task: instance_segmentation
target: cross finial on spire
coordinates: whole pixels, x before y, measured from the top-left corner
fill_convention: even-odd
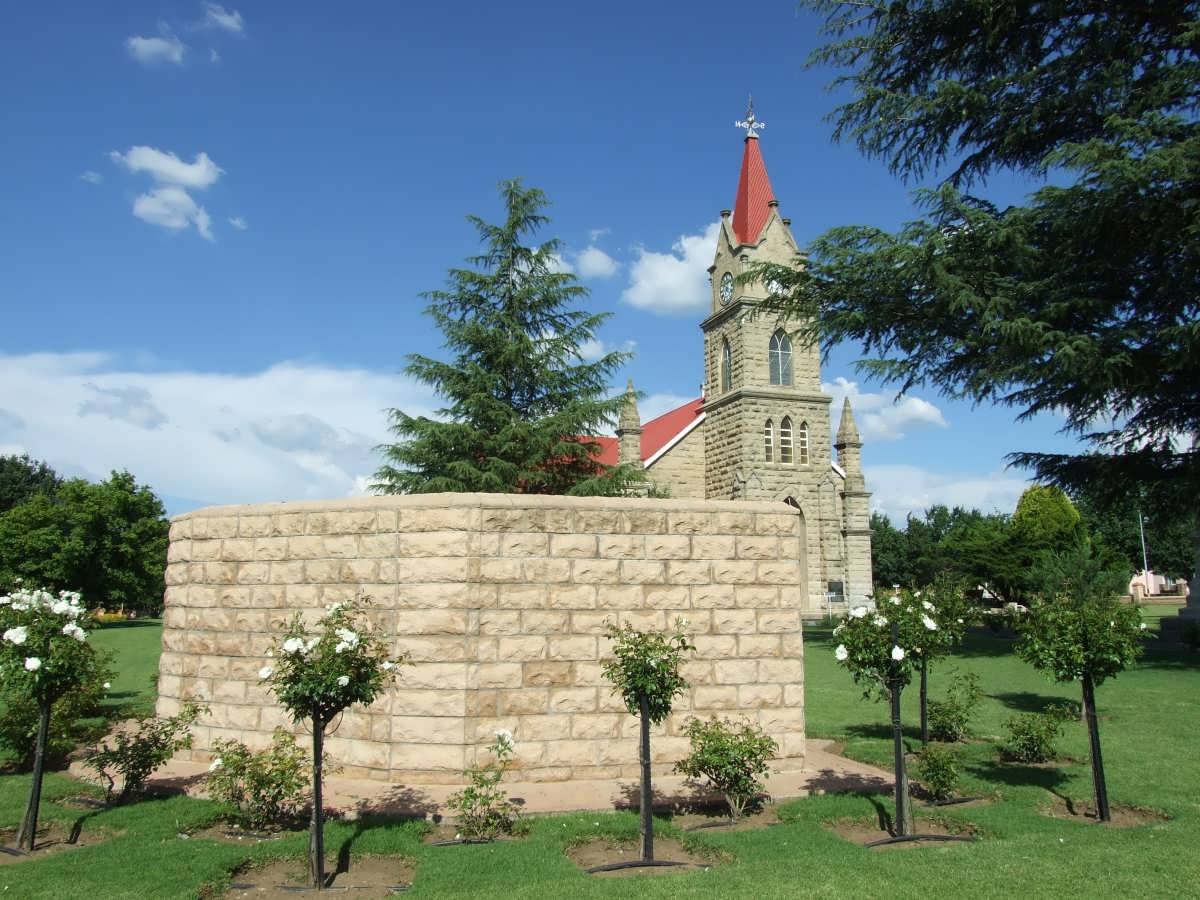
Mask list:
[[[765,128],[766,124],[756,119],[754,111],[753,99],[751,94],[748,101],[748,108],[745,120],[739,120],[735,122],[735,127],[739,128],[743,128],[747,130],[747,137],[758,137],[756,129]]]

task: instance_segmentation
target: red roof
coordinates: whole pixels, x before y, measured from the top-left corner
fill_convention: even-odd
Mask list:
[[[775,199],[759,146],[758,138],[752,136],[745,139],[745,147],[732,219],[732,225],[735,237],[743,244],[752,244],[757,242],[770,214],[769,202]]]
[[[669,444],[697,420],[705,399],[701,397],[690,401],[645,423],[641,439],[641,458],[644,463]],[[600,445],[601,449],[597,460],[606,465],[616,465],[619,460],[619,443],[616,437],[602,436],[589,439]]]

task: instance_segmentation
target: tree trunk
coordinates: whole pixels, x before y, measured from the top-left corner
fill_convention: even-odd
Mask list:
[[[1107,822],[1111,819],[1099,737],[1095,702],[1094,685],[1090,674],[1084,674],[1083,679],[1083,705],[1089,733],[1091,764],[1097,813],[1101,821]]]
[[[919,695],[920,703],[920,721],[921,741],[923,746],[928,744],[929,738],[927,703],[927,677],[928,665],[926,657],[922,656],[920,667],[920,684]]]
[[[895,825],[896,836],[906,836],[912,833],[912,824],[908,783],[902,734],[900,706],[902,684],[899,679],[893,679],[889,686],[891,697],[891,713],[894,747],[895,791],[896,820]]]
[[[642,859],[646,861],[654,861],[654,843],[652,797],[652,785],[650,747],[650,724],[648,699],[644,696],[639,696],[640,724],[640,743],[639,758],[641,766],[641,841]]]
[[[313,773],[313,798],[310,825],[309,858],[309,870],[311,885],[318,890],[323,890],[325,878],[324,873],[323,810],[322,783],[323,735],[325,723],[315,714],[312,720]]]
[[[31,789],[27,808],[17,838],[18,848],[31,852],[34,850],[41,793],[43,782],[45,754],[52,704],[49,700],[41,700],[39,704],[39,723],[36,739]]]

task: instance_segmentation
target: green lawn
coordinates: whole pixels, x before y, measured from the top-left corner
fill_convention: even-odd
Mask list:
[[[421,845],[417,826],[391,822],[333,823],[326,834],[330,852],[403,854],[419,863],[412,896],[597,897],[677,897],[1060,896],[1200,897],[1200,746],[1200,658],[1153,640],[1141,665],[1098,690],[1102,735],[1113,803],[1155,807],[1173,818],[1159,824],[1121,830],[1048,818],[1039,813],[1057,794],[1085,800],[1090,793],[1084,728],[1071,723],[1062,750],[1079,761],[1057,769],[998,764],[991,738],[1000,735],[1004,718],[1060,698],[1078,699],[1070,688],[1054,685],[1012,656],[1008,639],[974,634],[954,661],[940,664],[932,676],[932,694],[937,697],[948,665],[977,670],[989,696],[974,728],[983,740],[966,747],[970,791],[999,797],[991,806],[946,811],[943,815],[973,821],[985,836],[978,844],[932,846],[909,852],[874,852],[845,843],[820,824],[841,817],[874,817],[889,798],[824,795],[786,805],[784,827],[694,838],[732,854],[733,861],[714,870],[638,880],[601,880],[580,874],[561,852],[568,842],[599,834],[633,837],[637,827],[634,814],[587,814],[539,818],[529,839],[487,846],[436,848]],[[41,898],[185,898],[249,858],[303,854],[303,835],[253,848],[180,837],[215,818],[216,808],[203,801],[175,798],[89,814],[46,802],[45,817],[115,835],[111,841],[34,861],[0,867],[0,895]],[[883,705],[867,702],[833,660],[829,628],[808,629],[808,702],[810,734],[846,740],[848,754],[886,766],[891,758]],[[155,650],[146,639],[156,628],[104,630],[102,638],[134,659],[115,689],[142,691]],[[15,824],[20,815],[27,778],[0,778],[0,824]],[[57,777],[49,782],[49,798],[78,792],[79,785]]]
[[[110,705],[124,704],[132,706],[135,711],[152,712],[155,699],[155,684],[161,647],[162,625],[159,619],[141,619],[101,626],[92,632],[89,639],[96,648],[112,651],[116,655],[115,673],[109,694]]]

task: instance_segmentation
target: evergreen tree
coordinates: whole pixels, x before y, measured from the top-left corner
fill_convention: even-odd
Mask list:
[[[898,3],[804,0],[805,5],[827,15],[828,42],[809,61],[839,66],[851,98],[833,113],[836,132],[907,179],[923,179],[950,165],[946,180],[921,194],[926,214],[893,234],[871,227],[836,227],[814,242],[803,273],[780,269],[755,273],[791,288],[782,301],[826,341],[853,340],[872,354],[867,370],[906,389],[928,383],[953,396],[1010,405],[1024,417],[1051,410],[1065,415],[1065,430],[1088,441],[1087,452],[1075,454],[1016,453],[1010,458],[1059,486],[1099,490],[1113,496],[1147,485],[1170,485],[1173,512],[1193,512],[1200,478],[1200,365],[1200,102],[1200,6],[1193,0],[1098,3],[1091,0],[912,0]],[[1022,205],[1002,209],[969,191],[1003,168],[1052,178]]]
[[[468,260],[469,268],[450,269],[445,290],[427,292],[427,311],[443,334],[451,359],[445,362],[417,354],[409,355],[406,373],[433,387],[446,402],[436,419],[389,410],[390,428],[398,442],[381,446],[386,461],[376,473],[375,489],[381,493],[484,492],[559,494],[619,494],[635,475],[628,466],[607,467],[596,460],[600,445],[586,437],[612,425],[624,400],[621,394],[605,397],[615,371],[630,355],[612,351],[589,363],[581,358],[580,346],[591,340],[608,315],[588,313],[572,307],[588,294],[572,274],[556,271],[557,240],[531,245],[532,235],[548,222],[544,192],[510,179],[499,186],[506,214],[502,224],[491,224],[475,216],[468,217],[479,233],[484,251]]]
[[[54,495],[62,483],[62,479],[46,462],[32,459],[28,454],[0,456],[0,514],[24,502],[36,494]]]

